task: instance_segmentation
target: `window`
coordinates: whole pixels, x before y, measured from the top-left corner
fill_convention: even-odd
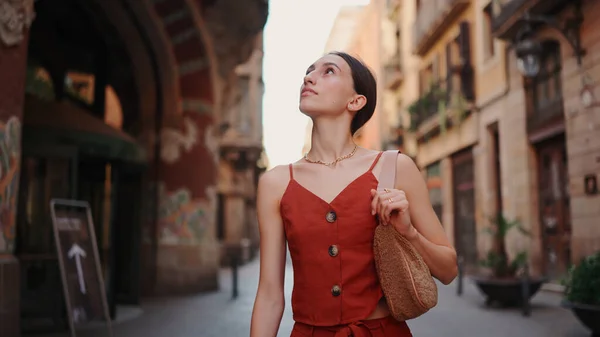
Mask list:
[[[483,32],[482,30],[483,37],[484,59],[487,60],[491,58],[495,55],[494,39],[492,31],[492,23],[493,15],[492,2],[483,8]]]
[[[561,55],[559,42],[555,40],[546,40],[541,43],[542,47],[542,52],[540,56],[540,69],[538,75],[533,78],[524,78],[524,87],[526,91],[527,131],[533,135],[537,135],[537,133],[552,124],[564,121],[564,110],[562,94],[561,63]]]
[[[561,60],[559,42],[553,41],[546,41],[542,44],[544,52],[542,54],[540,71],[537,77],[531,82],[531,93],[533,96],[533,109],[537,112],[556,105],[562,101],[561,66]]]

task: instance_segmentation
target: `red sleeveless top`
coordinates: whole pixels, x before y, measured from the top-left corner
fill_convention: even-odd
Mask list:
[[[295,321],[315,326],[329,326],[347,324],[366,319],[373,312],[383,295],[377,276],[373,252],[374,231],[377,225],[375,216],[371,215],[371,198],[370,189],[377,189],[378,181],[372,171],[381,156],[381,151],[369,169],[350,183],[329,203],[319,197],[294,180],[292,163],[290,167],[290,181],[280,201],[280,208],[294,271],[294,283],[292,297],[293,316]]]

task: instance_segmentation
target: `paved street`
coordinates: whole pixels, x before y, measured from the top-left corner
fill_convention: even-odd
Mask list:
[[[239,337],[248,336],[250,319],[258,278],[258,259],[240,269],[240,297],[235,301],[231,301],[231,273],[225,269],[221,275],[223,288],[220,292],[189,297],[152,299],[144,302],[142,310],[128,309],[122,311],[120,322],[114,323],[115,337]],[[456,297],[456,285],[440,287],[439,305],[427,314],[408,323],[416,337],[463,337],[467,336],[498,337],[589,337],[589,333],[579,323],[570,312],[559,307],[560,297],[551,293],[541,292],[534,298],[532,316],[528,318],[523,317],[518,310],[484,309],[482,297],[470,282],[466,282],[465,291],[462,297]],[[288,268],[286,279],[287,306],[279,335],[283,337],[289,336],[292,325],[289,297],[291,293],[291,268]],[[88,329],[77,334],[83,337],[97,337],[104,336],[102,330]]]

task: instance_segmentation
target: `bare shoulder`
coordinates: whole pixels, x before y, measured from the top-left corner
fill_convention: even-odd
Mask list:
[[[399,153],[397,157],[397,161],[396,166],[398,170],[403,172],[404,174],[408,173],[412,171],[412,173],[417,172],[418,174],[419,170],[416,164],[413,160],[412,158],[405,154],[401,153]]]
[[[402,177],[402,179],[396,179],[397,185],[400,185],[401,189],[407,189],[411,190],[415,188],[420,188],[424,183],[423,177],[421,172],[412,158],[404,154],[399,153],[397,157],[396,166],[396,173],[397,177]]]
[[[290,179],[290,173],[288,165],[279,165],[262,174],[259,179],[258,188],[261,194],[267,194],[272,197],[276,197],[280,198],[283,194],[287,186]]]

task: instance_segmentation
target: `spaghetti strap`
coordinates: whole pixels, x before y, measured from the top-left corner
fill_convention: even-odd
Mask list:
[[[291,180],[293,180],[294,179],[293,174],[293,164],[290,163],[289,165],[290,179]]]
[[[378,162],[384,152],[382,151],[381,150],[377,156],[369,169],[369,171],[372,171]]]

